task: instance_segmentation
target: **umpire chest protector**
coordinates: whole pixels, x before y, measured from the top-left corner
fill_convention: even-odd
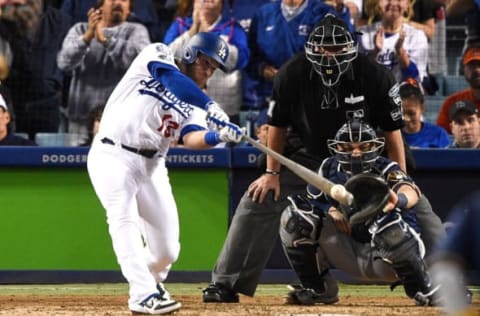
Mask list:
[[[273,102],[271,125],[285,128],[291,125],[300,136],[309,154],[323,159],[329,156],[326,144],[328,139],[334,137],[337,130],[349,119],[355,116],[361,116],[373,127],[379,127],[385,130],[394,130],[403,127],[403,119],[391,114],[402,110],[400,104],[396,104],[393,97],[389,96],[389,91],[395,83],[393,77],[378,65],[368,60],[366,56],[359,55],[351,64],[351,69],[343,76],[341,81],[334,87],[328,87],[324,86],[320,77],[313,69],[311,63],[306,59],[305,54],[299,53],[282,67],[274,80]],[[333,94],[338,103],[328,102],[322,106],[322,102],[329,99]]]

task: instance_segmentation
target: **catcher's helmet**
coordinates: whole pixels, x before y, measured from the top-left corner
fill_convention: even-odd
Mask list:
[[[347,24],[341,19],[330,13],[320,21],[310,35],[305,45],[306,58],[312,63],[314,69],[321,77],[323,83],[327,86],[333,86],[338,83],[342,74],[348,70],[351,63],[357,56],[358,49],[353,37],[348,28]]]
[[[338,131],[334,138],[327,141],[330,153],[335,157],[345,171],[352,174],[365,173],[369,172],[383,149],[385,142],[383,137],[378,138],[374,130],[369,125],[356,120],[346,122]]]
[[[213,33],[207,32],[200,32],[191,37],[186,44],[183,49],[182,60],[183,63],[190,64],[194,63],[198,57],[198,54],[201,53],[213,59],[219,63],[222,70],[225,71],[227,70],[225,64],[229,54],[229,51],[227,43],[217,35]]]

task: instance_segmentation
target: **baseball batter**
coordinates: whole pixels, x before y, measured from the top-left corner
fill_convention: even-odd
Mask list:
[[[129,309],[133,312],[148,314],[162,314],[179,309],[182,304],[172,299],[162,283],[166,278],[172,263],[177,259],[180,250],[178,214],[165,164],[165,158],[171,141],[181,141],[187,148],[198,149],[209,148],[221,142],[239,142],[243,131],[237,126],[228,122],[228,117],[198,86],[206,81],[218,67],[223,69],[229,52],[226,43],[213,33],[198,33],[188,41],[181,61],[177,67],[172,53],[166,45],[159,43],[149,45],[139,54],[115,89],[107,102],[98,133],[94,140],[88,156],[88,172],[97,195],[105,209],[114,250],[122,272],[129,284]],[[219,131],[206,129],[209,122],[213,128],[223,126]],[[206,120],[208,110],[211,118]]]

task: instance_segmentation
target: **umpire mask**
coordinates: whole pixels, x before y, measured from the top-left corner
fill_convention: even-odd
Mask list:
[[[310,35],[305,45],[306,58],[312,63],[314,69],[320,76],[324,85],[331,87],[336,85],[339,81],[341,76],[349,69],[351,63],[357,56],[357,45],[353,39],[352,34],[349,32],[348,27],[344,21],[334,15],[329,13],[320,21]]]

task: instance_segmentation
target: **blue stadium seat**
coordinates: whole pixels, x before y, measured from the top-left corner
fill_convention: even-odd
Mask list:
[[[15,136],[21,137],[25,139],[29,139],[29,137],[27,133],[15,132],[15,134],[14,132]]]
[[[443,103],[446,97],[442,96],[425,96],[425,111],[423,115],[423,118],[425,122],[429,122],[435,124],[438,114]]]
[[[444,96],[448,96],[452,94],[465,89],[469,87],[469,86],[467,82],[463,76],[455,75],[448,75],[444,77],[444,86],[443,90]]]
[[[81,134],[67,133],[36,133],[35,137],[35,141],[39,146],[50,147],[66,147],[77,146],[84,142],[85,136]]]

